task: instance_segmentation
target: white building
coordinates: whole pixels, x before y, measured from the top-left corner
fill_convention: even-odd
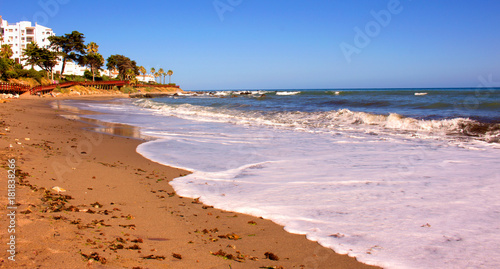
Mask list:
[[[26,45],[32,42],[36,42],[40,47],[47,47],[51,44],[47,37],[55,35],[52,29],[36,24],[33,27],[30,21],[22,21],[14,24],[10,24],[0,16],[0,32],[2,36],[0,39],[0,45],[6,44],[10,44],[13,52],[12,60],[13,59],[18,63],[22,62],[23,51],[26,47]]]
[[[49,48],[50,42],[47,38],[55,35],[52,29],[35,23],[33,27],[30,21],[23,21],[13,24],[5,20],[4,21],[0,15],[0,45],[7,44],[11,45],[13,53],[12,59],[14,59],[16,63],[24,64],[23,57],[23,51],[29,43],[34,41],[41,47]],[[78,65],[70,61],[67,60],[64,75],[82,75],[87,68]],[[54,72],[60,71],[62,68],[62,60],[60,60],[58,64],[54,67]],[[35,67],[37,71],[41,68]]]
[[[150,82],[155,82],[155,78],[154,76],[150,74],[145,74],[147,75],[137,75],[136,78],[139,82],[149,83]]]

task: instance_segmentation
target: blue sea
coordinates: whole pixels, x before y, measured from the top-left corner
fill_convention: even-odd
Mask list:
[[[215,207],[266,218],[284,226],[287,231],[300,234],[340,253],[352,256],[363,262],[388,268],[496,268],[500,267],[500,117],[500,88],[470,88],[466,89],[410,89],[222,90],[182,93],[166,97],[147,99],[119,99],[103,102],[78,100],[64,101],[66,105],[104,113],[84,116],[102,121],[129,124],[140,128],[141,136],[149,139],[137,148],[137,152],[156,162],[189,170],[193,173],[170,182],[179,195],[195,198]],[[304,262],[308,268],[315,268],[310,259]]]
[[[252,91],[241,90],[235,91],[220,91],[198,92],[198,97],[223,96],[229,97],[246,96],[250,98],[239,98],[226,103],[212,98],[198,98],[188,101],[189,104],[213,107],[233,108],[239,110],[277,112],[289,111],[296,112],[328,112],[346,109],[353,111],[387,115],[391,113],[396,113],[408,117],[419,119],[450,119],[462,117],[485,122],[500,122],[500,88],[488,88],[468,89],[362,89],[340,90],[275,90],[268,91],[264,90]],[[171,100],[167,103],[176,104],[183,104],[183,100],[175,99],[179,102]]]

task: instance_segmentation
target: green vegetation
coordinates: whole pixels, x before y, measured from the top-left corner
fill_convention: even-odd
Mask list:
[[[87,54],[83,56],[82,57],[81,63],[89,67],[91,71],[92,77],[92,81],[95,81],[95,74],[99,72],[98,71],[102,69],[102,67],[104,64],[104,59],[102,55],[98,53],[98,49],[99,47],[96,43],[92,42],[87,45]]]
[[[51,74],[53,80],[53,69],[57,63],[57,52],[52,51],[46,48],[40,48],[35,42],[31,42],[24,51],[25,58],[27,65],[31,65],[33,67],[35,65],[48,72],[46,74]]]
[[[0,53],[0,57],[3,58],[9,59],[10,58],[13,56],[13,52],[11,47],[12,46],[8,44],[4,44],[1,46]]]
[[[171,76],[173,75],[173,71],[172,70],[168,70],[167,73],[167,74],[169,77],[169,86],[171,83]]]
[[[127,85],[123,87],[119,90],[122,92],[126,94],[128,94],[138,92],[137,90],[130,86]]]
[[[123,80],[124,79],[128,79],[135,78],[135,76],[139,74],[139,69],[136,64],[136,62],[125,56],[121,55],[111,55],[107,60],[107,65],[108,70],[118,70],[119,74],[118,77]]]
[[[48,38],[51,43],[51,48],[57,51],[58,56],[61,56],[63,60],[62,65],[61,74],[64,74],[65,65],[67,60],[74,61],[78,63],[82,63],[83,58],[86,53],[85,49],[84,40],[85,38],[83,34],[76,31],[74,31],[70,34],[66,34],[62,36],[51,36]]]
[[[21,77],[30,78],[34,79],[40,83],[42,78],[46,72],[44,71],[37,71],[33,69],[28,70],[23,68],[23,66],[14,62],[11,58],[13,54],[12,49],[10,45],[5,44],[1,46],[0,55],[0,79],[7,81],[10,79],[17,79]]]
[[[155,68],[151,68],[150,70],[152,75],[154,76],[155,72]]]
[[[139,72],[142,73],[143,76],[145,76],[147,72],[145,68],[146,67],[141,66],[137,67],[139,68]]]
[[[161,82],[161,76],[165,74],[165,70],[164,72],[163,68],[160,68],[158,72],[158,77],[160,77],[160,84]]]
[[[51,42],[49,47],[40,47],[37,43],[32,42],[27,45],[23,52],[23,65],[17,64],[10,58],[14,55],[11,46],[6,44],[2,45],[0,49],[0,79],[6,81],[11,79],[28,78],[32,78],[42,85],[42,77],[59,80],[60,82],[71,81],[84,81],[92,79],[92,81],[104,81],[115,80],[107,76],[101,76],[100,72],[105,64],[105,59],[99,52],[99,46],[94,42],[85,45],[85,35],[77,31],[72,31],[71,33],[60,36],[51,36],[47,39]],[[136,62],[123,55],[115,54],[107,58],[106,68],[111,72],[118,72],[118,80],[128,80],[135,84],[139,81],[135,77],[141,73],[144,77],[147,73],[147,69],[142,66],[138,66]],[[80,65],[88,67],[83,76],[69,75],[63,75],[66,65],[69,60]],[[160,77],[159,81],[147,83],[154,84],[156,83],[165,84],[165,77],[169,75],[169,85],[176,85],[171,83],[172,69],[165,72],[163,68],[159,68],[157,72],[154,68],[150,68],[151,74],[156,78]],[[54,68],[58,63],[60,58],[62,61],[61,70],[55,73]],[[35,66],[43,70],[39,71],[34,70]],[[31,66],[31,69],[23,69],[27,66]]]

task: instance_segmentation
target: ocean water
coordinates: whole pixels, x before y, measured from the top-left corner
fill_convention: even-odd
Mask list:
[[[192,174],[173,180],[171,184],[179,195],[195,198],[218,208],[264,217],[284,226],[287,231],[300,234],[340,253],[352,256],[363,262],[388,268],[496,268],[500,267],[500,107],[500,89],[407,89],[218,91],[150,99],[119,99],[112,102],[78,101],[65,101],[68,105],[106,113],[86,116],[104,121],[129,124],[140,127],[142,135],[152,138],[138,147],[137,151],[147,158],[160,163],[190,170]],[[314,259],[303,261],[308,268],[314,268]]]

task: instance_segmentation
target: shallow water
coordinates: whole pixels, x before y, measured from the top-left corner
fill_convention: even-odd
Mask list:
[[[499,148],[497,143],[489,143],[436,130],[440,128],[456,128],[442,123],[458,119],[406,119],[430,127],[426,129],[394,128],[379,123],[388,119],[375,114],[356,114],[374,118],[371,123],[339,119],[344,114],[368,113],[361,111],[315,111],[297,111],[292,109],[268,110],[242,106],[243,98],[181,97],[176,99],[122,100],[107,104],[87,101],[67,101],[71,105],[108,114],[87,116],[95,119],[138,126],[144,136],[158,138],[142,144],[136,150],[150,160],[194,171],[190,175],[176,179],[171,182],[179,195],[198,198],[205,203],[220,208],[264,217],[285,226],[286,231],[302,234],[337,252],[357,257],[360,261],[389,268],[494,268],[500,266],[500,200],[498,196],[500,185],[498,158]],[[201,104],[209,99],[210,103],[218,102],[218,106]],[[402,117],[393,115],[395,121],[401,121]],[[278,96],[287,98],[301,94]],[[329,118],[324,118],[324,113],[330,113]]]

